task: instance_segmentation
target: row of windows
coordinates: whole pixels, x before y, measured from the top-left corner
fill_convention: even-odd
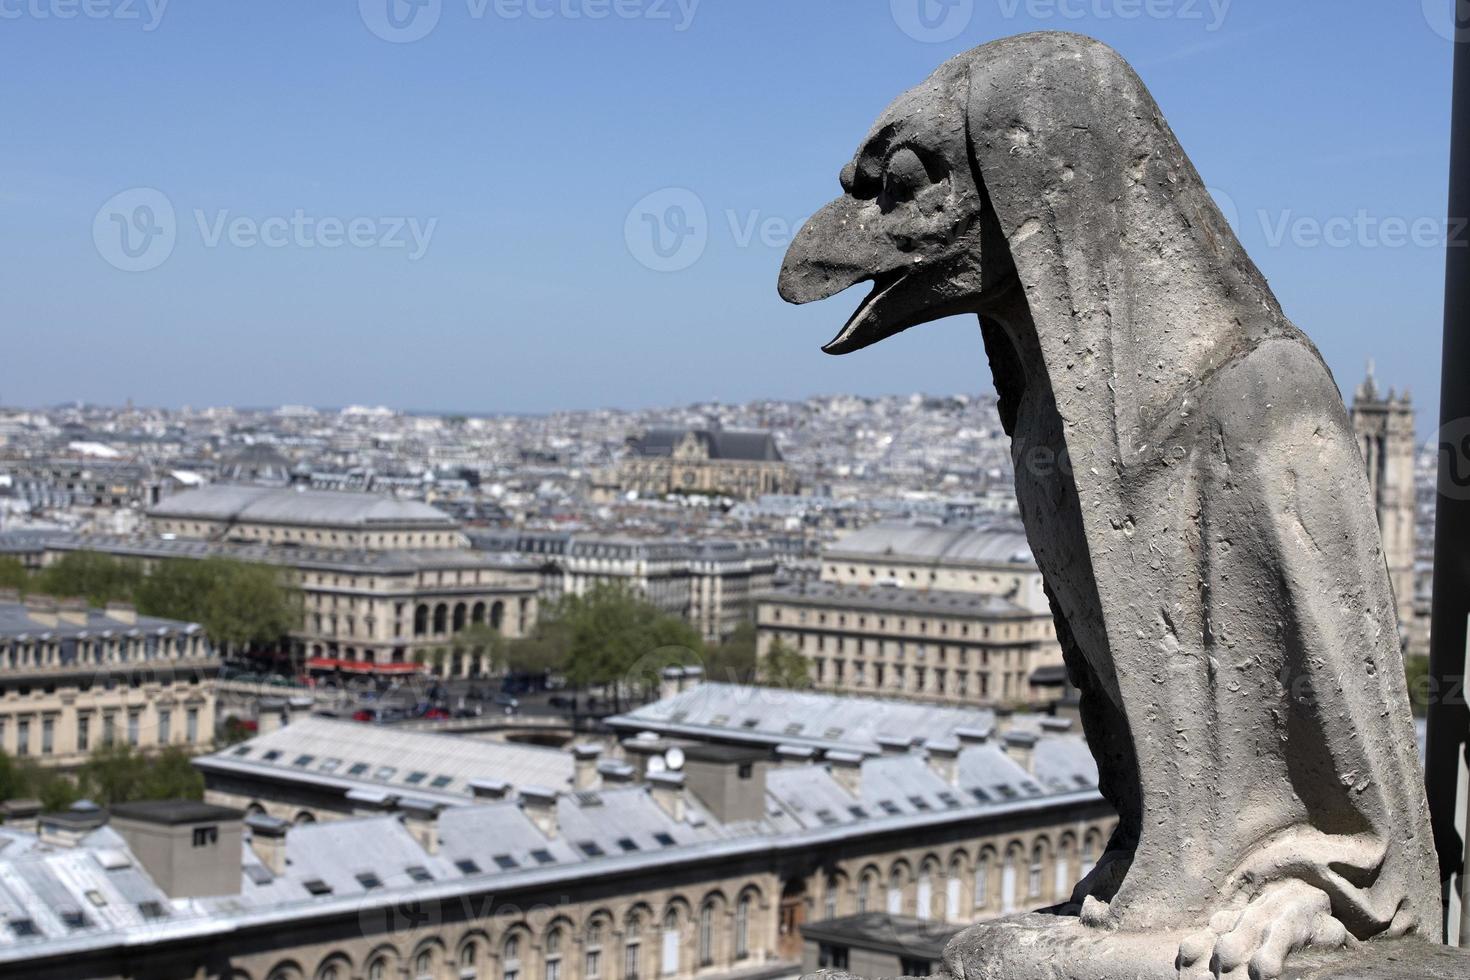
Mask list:
[[[1005,640],[1027,638],[1027,624],[1002,624],[994,626],[981,624],[972,634],[982,639],[995,638]],[[769,621],[782,622],[790,619],[793,614],[796,623],[805,624],[812,620],[807,609],[795,609],[772,606]],[[846,629],[848,625],[848,615],[817,612],[814,620],[817,625],[827,625],[831,618],[838,629]],[[971,623],[961,622],[953,635],[968,637],[972,635]],[[951,635],[950,623],[941,619],[935,632],[939,635]],[[930,620],[915,619],[918,634],[928,634]],[[909,629],[909,618],[901,617],[896,620],[896,631],[906,633]],[[857,630],[868,630],[869,620],[866,615],[855,616]],[[876,630],[886,630],[890,627],[888,617],[876,617]],[[1045,617],[1038,617],[1036,623],[1042,636],[1046,634],[1046,624],[1050,621]]]
[[[182,713],[182,726],[178,726],[175,708],[159,707],[146,725],[144,713],[140,707],[123,711],[78,712],[75,721],[75,752],[86,753],[101,745],[118,741],[120,719],[127,744],[134,747],[146,745],[197,744],[200,739],[200,712],[198,707],[186,707]],[[57,729],[58,713],[43,713],[38,718],[33,715],[0,715],[0,748],[19,756],[39,755],[48,756],[58,752]]]
[[[436,939],[421,943],[407,958],[406,972],[398,951],[385,947],[369,954],[361,974],[354,972],[352,959],[345,953],[330,953],[311,975],[294,962],[278,964],[265,976],[269,980],[351,980],[359,976],[367,980],[444,980],[451,977],[461,980],[639,980],[685,975],[695,969],[744,961],[756,950],[756,911],[760,906],[760,891],[752,887],[743,891],[729,909],[722,895],[710,895],[693,914],[683,899],[672,902],[656,920],[647,906],[639,906],[617,923],[608,912],[594,913],[579,935],[566,919],[553,922],[538,935],[524,922],[511,927],[496,947],[484,933],[474,932],[452,951]],[[246,980],[238,971],[235,980]]]
[[[0,666],[12,669],[96,665],[164,660],[192,659],[210,655],[209,645],[200,634],[170,634],[160,636],[156,634],[127,638],[117,637],[109,638],[11,641],[0,644]]]

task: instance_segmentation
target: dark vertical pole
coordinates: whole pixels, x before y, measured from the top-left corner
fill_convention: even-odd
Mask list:
[[[1434,683],[1428,719],[1426,783],[1446,899],[1464,868],[1462,842],[1456,828],[1459,765],[1470,730],[1470,714],[1465,697],[1467,620],[1470,616],[1470,231],[1466,231],[1470,216],[1470,4],[1457,2],[1456,13],[1446,300],[1443,351],[1430,672]]]

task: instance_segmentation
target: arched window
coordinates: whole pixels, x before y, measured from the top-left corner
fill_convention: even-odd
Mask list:
[[[521,971],[520,954],[520,940],[518,935],[512,935],[506,939],[503,947],[501,968],[502,980],[520,980]]]
[[[890,875],[887,892],[887,912],[891,915],[898,915],[902,914],[903,897],[902,893],[903,885],[903,878],[901,870],[895,866]]]
[[[1096,831],[1091,831],[1085,837],[1082,847],[1081,854],[1080,877],[1084,878],[1093,871],[1096,865],[1096,857],[1099,846],[1099,836]]]
[[[429,618],[429,607],[425,604],[420,604],[415,608],[414,621],[414,632],[415,636],[423,636],[428,632]]]
[[[660,956],[660,976],[675,976],[679,969],[679,918],[677,909],[669,908],[664,917],[662,925]]]
[[[1062,901],[1070,895],[1073,885],[1071,861],[1073,844],[1073,839],[1069,837],[1063,839],[1058,846],[1054,868],[1054,896],[1058,901]]]
[[[479,943],[472,939],[465,942],[460,951],[458,960],[461,980],[476,980],[479,976]]]
[[[962,859],[957,855],[952,858],[946,883],[946,893],[945,916],[946,921],[955,922],[961,921],[962,917],[961,908],[961,890],[964,871]]]
[[[347,980],[346,976],[340,967],[338,963],[329,963],[322,966],[318,971],[316,980]]]
[[[628,918],[625,936],[623,980],[638,980],[640,973],[642,920],[638,913],[633,913]]]
[[[714,944],[713,937],[715,908],[713,902],[706,902],[700,909],[698,942],[699,952],[699,962],[701,966],[711,966],[714,961]]]
[[[869,912],[872,892],[876,886],[876,873],[871,870],[866,870],[861,874],[857,896],[857,913],[862,914]]]
[[[603,932],[603,923],[599,920],[595,920],[588,925],[584,947],[584,970],[582,980],[598,980],[601,976]]]
[[[465,628],[467,621],[467,607],[465,603],[459,603],[454,606],[453,613],[453,628],[454,632],[459,632]]]
[[[927,920],[932,917],[933,895],[933,880],[935,869],[932,861],[926,861],[921,866],[917,884],[916,893],[917,917],[921,920]]]
[[[1019,844],[1013,846],[1008,850],[1002,871],[1001,892],[1001,912],[1007,914],[1016,911],[1019,865],[1023,855]]]
[[[562,930],[559,926],[549,931],[545,940],[545,953],[544,976],[545,980],[561,980],[562,972],[561,968],[563,937]]]
[[[414,968],[414,973],[416,980],[433,980],[433,955],[431,950],[423,950],[415,957]]]
[[[447,633],[448,623],[448,609],[447,605],[443,603],[439,603],[434,610],[433,632],[437,635]]]
[[[735,953],[736,959],[745,959],[749,954],[749,926],[751,906],[751,897],[748,893],[741,896],[737,904],[735,918]]]
[[[989,903],[989,883],[990,855],[982,854],[977,860],[974,872],[974,892],[973,903],[975,908],[983,908]]]
[[[839,911],[840,879],[836,874],[828,874],[825,879],[824,898],[824,918],[829,920],[837,918]]]
[[[491,605],[490,620],[490,626],[497,631],[501,629],[504,616],[504,603],[500,601],[496,601]]]
[[[1038,843],[1034,847],[1031,854],[1028,879],[1028,898],[1039,898],[1042,893],[1042,881],[1044,858],[1044,851],[1042,845]]]
[[[366,973],[367,980],[385,980],[387,973],[387,966],[386,959],[379,957],[371,962]]]

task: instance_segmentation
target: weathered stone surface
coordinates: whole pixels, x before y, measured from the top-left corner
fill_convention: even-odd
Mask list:
[[[1119,809],[1120,827],[1104,858],[1074,894],[1070,917],[1043,916],[975,927],[955,939],[948,967],[964,980],[1228,975],[1277,978],[1292,951],[1437,930],[1438,883],[1397,637],[1396,615],[1365,475],[1339,392],[1313,344],[1287,320],[1136,74],[1115,52],[1090,38],[1058,33],[1008,38],[956,58],[886,111],[840,179],[845,193],[803,227],[781,272],[781,295],[793,302],[813,302],[870,279],[876,287],[826,350],[845,354],[944,315],[978,314],[1013,451],[1022,516],[1047,584],[1105,796]]]

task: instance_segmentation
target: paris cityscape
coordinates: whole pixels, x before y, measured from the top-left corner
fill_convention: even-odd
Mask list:
[[[1464,699],[1470,532],[1470,5],[1443,0],[1350,9],[1327,0],[906,0],[715,5],[693,0],[405,0],[187,7],[159,0],[0,0],[0,75],[14,82],[0,171],[0,841],[0,980],[1445,980],[1470,976],[1470,710]]]

